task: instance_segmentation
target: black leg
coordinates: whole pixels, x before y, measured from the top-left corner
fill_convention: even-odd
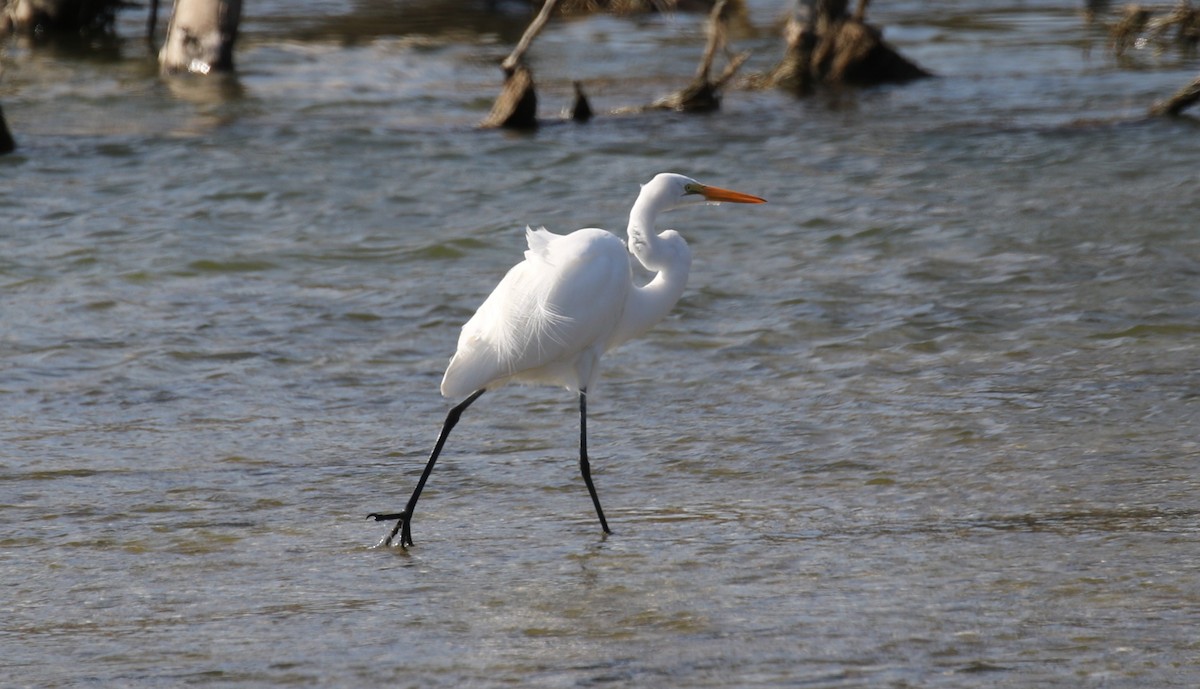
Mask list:
[[[411,534],[411,521],[415,506],[441,452],[448,436],[459,420],[463,411],[485,392],[485,389],[480,389],[450,410],[423,472],[403,512],[397,513],[371,513],[366,518],[381,521],[396,519],[397,523],[381,545],[390,546],[397,533],[401,533],[400,547],[413,545]]]
[[[606,534],[612,534],[608,526],[593,482],[591,477],[590,466],[587,454],[586,409],[586,390],[581,390],[579,396],[580,424],[580,470],[593,502],[603,530]]]

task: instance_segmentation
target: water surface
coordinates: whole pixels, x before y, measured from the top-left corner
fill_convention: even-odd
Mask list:
[[[455,23],[422,3],[266,3],[247,8],[236,85],[161,80],[136,39],[97,59],[5,41],[0,101],[22,148],[0,160],[0,571],[5,588],[0,654],[15,687],[128,686],[1194,687],[1200,679],[1197,476],[1200,306],[1200,152],[1194,119],[1143,121],[1145,108],[1195,76],[1196,59],[1170,52],[1117,63],[1074,3],[892,2],[871,9],[894,43],[939,79],[802,101],[774,92],[731,91],[720,114],[613,117],[521,135],[476,131],[500,83],[496,67],[527,19],[518,11],[469,10]],[[668,215],[696,255],[689,289],[672,315],[650,333],[609,356],[589,406],[593,469],[614,535],[602,538],[575,463],[575,399],[564,390],[511,388],[487,394],[465,416],[423,496],[410,550],[370,548],[386,531],[364,514],[403,506],[449,404],[436,390],[459,327],[523,250],[523,226],[621,228],[639,183],[666,169],[768,197],[768,206],[689,207]],[[598,111],[647,102],[687,82],[700,51],[701,17],[678,14],[645,18],[593,17],[550,25],[532,53],[546,118],[569,103],[571,80],[583,77]],[[775,3],[752,2],[749,70],[767,70],[778,56]],[[141,17],[126,16],[121,30],[136,37]]]

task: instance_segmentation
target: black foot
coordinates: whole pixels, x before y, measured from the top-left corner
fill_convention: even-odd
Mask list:
[[[407,512],[401,512],[399,513],[372,513],[367,515],[367,519],[372,519],[379,521],[397,520],[396,525],[388,535],[375,546],[389,547],[395,539],[398,533],[402,532],[401,537],[400,544],[402,548],[413,545],[409,524],[409,516]]]

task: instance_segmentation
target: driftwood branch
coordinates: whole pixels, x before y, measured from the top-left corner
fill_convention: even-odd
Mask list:
[[[524,61],[524,56],[531,46],[533,41],[544,27],[559,0],[546,0],[539,12],[531,22],[512,52],[500,65],[505,75],[504,83],[491,111],[480,126],[486,128],[532,129],[537,126],[537,98],[532,73]]]
[[[867,8],[870,0],[860,0],[852,17],[853,20],[857,22],[864,22]]]
[[[1200,101],[1200,76],[1188,85],[1178,91],[1169,99],[1155,103],[1150,110],[1151,116],[1175,116],[1181,114],[1183,110]]]
[[[649,107],[656,109],[668,109],[687,112],[710,112],[719,109],[720,91],[749,57],[749,53],[745,52],[731,57],[721,75],[714,81],[711,77],[712,68],[717,52],[725,46],[725,27],[727,0],[717,0],[708,18],[706,47],[693,80],[680,91],[660,99]]]
[[[724,43],[724,25],[721,17],[727,4],[727,0],[718,0],[714,5],[709,16],[706,28],[707,41],[703,55],[696,74],[696,80],[708,80],[712,65],[717,51]]]
[[[505,73],[511,73],[523,60],[524,55],[531,46],[533,41],[547,23],[554,8],[559,0],[546,0],[541,9],[529,25],[511,54],[500,64]]]

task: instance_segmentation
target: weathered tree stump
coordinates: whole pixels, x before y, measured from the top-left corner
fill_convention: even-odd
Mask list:
[[[817,86],[869,86],[888,83],[898,83],[930,76],[929,72],[905,58],[883,40],[881,30],[865,22],[865,13],[868,0],[861,0],[853,16],[846,12],[847,0],[809,0],[805,18],[791,17],[785,29],[786,55],[766,79],[766,85],[791,90],[799,94],[810,94]]]
[[[571,111],[571,119],[576,122],[583,123],[589,121],[593,115],[593,111],[587,98],[583,91],[581,83],[576,80],[573,85],[575,96],[574,102]]]
[[[6,25],[12,31],[28,34],[51,34],[74,35],[97,33],[111,33],[115,19],[115,12],[125,3],[120,0],[7,0],[7,2],[0,1],[0,12],[3,20],[0,25]]]
[[[167,38],[159,54],[160,70],[165,74],[187,73],[204,74],[215,72],[231,72],[234,68],[233,52],[241,16],[241,0],[176,0],[167,32]]]
[[[12,152],[16,147],[15,142],[7,126],[3,113],[3,109],[0,107],[0,155]]]
[[[500,65],[506,76],[501,91],[491,111],[479,126],[487,128],[532,129],[538,126],[536,114],[537,98],[531,70],[524,63],[524,55],[547,22],[558,0],[546,0],[541,9],[529,25],[511,54]]]
[[[494,103],[491,111],[479,126],[486,128],[494,128],[529,129],[537,127],[537,97],[531,71],[522,62],[507,70],[501,92]]]

